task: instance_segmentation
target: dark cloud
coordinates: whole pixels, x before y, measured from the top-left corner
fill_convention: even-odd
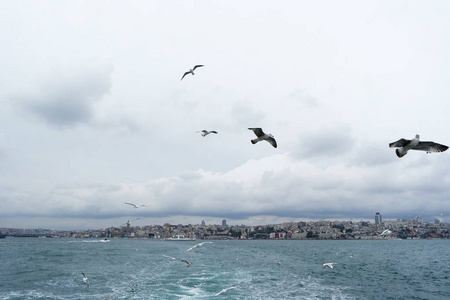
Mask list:
[[[73,69],[56,72],[47,78],[43,79],[34,94],[19,95],[15,98],[26,111],[43,120],[49,125],[55,128],[62,128],[74,126],[78,124],[90,122],[93,118],[94,112],[94,104],[99,101],[110,91],[112,84],[111,79],[112,67],[109,63],[104,65],[89,66],[84,69]]]

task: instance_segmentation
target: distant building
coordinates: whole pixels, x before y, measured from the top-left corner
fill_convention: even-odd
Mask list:
[[[382,217],[380,213],[378,212],[376,212],[375,217],[375,224],[377,225],[382,223]]]
[[[204,220],[202,220],[201,225],[204,226],[206,225]]]
[[[222,220],[222,226],[227,226],[226,220],[224,220],[226,219]]]

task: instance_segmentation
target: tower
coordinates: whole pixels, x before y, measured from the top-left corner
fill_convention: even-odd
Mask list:
[[[222,226],[227,226],[225,218],[223,221],[222,219]]]
[[[382,223],[382,217],[380,213],[378,212],[376,212],[375,217],[375,224],[378,225]]]

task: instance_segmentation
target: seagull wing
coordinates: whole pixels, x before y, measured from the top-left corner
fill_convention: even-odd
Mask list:
[[[409,144],[411,141],[412,140],[407,140],[403,138],[395,142],[389,144],[390,149],[391,148],[400,147],[404,147],[404,146]]]
[[[134,208],[138,208],[135,204],[131,203],[123,202],[126,204],[133,206]]]
[[[233,286],[223,289],[219,292],[213,295],[216,296],[217,296],[231,289],[236,288],[236,286]]]
[[[185,72],[181,79],[181,80],[188,74],[192,72],[189,71],[187,72]]]
[[[190,251],[191,250],[199,247],[203,245],[203,244],[212,243],[214,242],[202,242],[200,243],[195,245],[185,251],[186,252]]]
[[[193,69],[193,71],[197,68],[205,66],[203,65],[195,65]]]
[[[187,252],[197,247],[198,247],[198,245],[194,245],[196,246],[193,246],[190,248],[184,251]]]
[[[187,267],[189,267],[191,263],[185,260],[180,259],[181,261],[186,263],[187,265]]]
[[[443,152],[447,150],[448,148],[448,146],[428,141],[422,141],[415,147],[411,149],[416,150],[417,150],[429,152]]]
[[[248,128],[248,129],[253,131],[254,132],[256,136],[261,137],[265,135],[265,134],[262,130],[261,128]]]
[[[275,139],[271,137],[267,138],[266,141],[270,143],[274,148],[277,148],[277,144]]]
[[[210,133],[218,134],[218,132],[214,131],[210,131]]]

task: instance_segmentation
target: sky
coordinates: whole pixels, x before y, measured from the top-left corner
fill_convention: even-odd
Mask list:
[[[409,219],[419,216],[428,221],[450,222],[450,152],[428,154],[411,150],[404,158],[398,158],[388,144],[401,138],[412,139],[418,133],[422,140],[450,145],[448,118],[450,114],[450,1],[282,1],[124,1],[17,1],[0,2],[0,210],[0,227],[66,229],[107,228],[138,218],[132,225],[221,223],[224,218],[231,225],[252,225],[311,220],[374,220],[375,212],[380,212],[384,219]],[[276,138],[277,148],[264,141],[254,145],[249,141],[256,137],[249,127],[259,127]],[[205,65],[181,80],[184,73],[198,63]],[[197,131],[204,129],[218,131],[203,138]],[[145,205],[136,209],[124,202]]]

